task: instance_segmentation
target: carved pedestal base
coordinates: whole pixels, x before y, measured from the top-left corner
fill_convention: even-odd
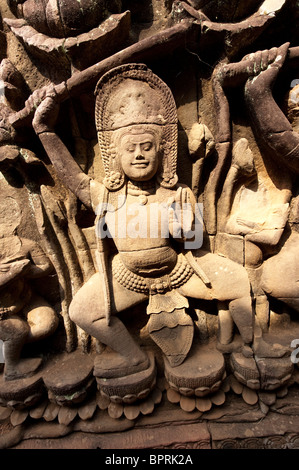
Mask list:
[[[5,406],[16,409],[22,409],[27,408],[32,406],[40,400],[44,393],[43,381],[40,373],[28,378],[11,381],[6,381],[2,375],[0,378],[0,405]]]
[[[110,401],[98,392],[94,393],[89,399],[78,405],[62,406],[49,402],[48,398],[27,409],[17,410],[10,407],[0,407],[0,448],[42,448],[88,449],[99,448],[104,449],[209,448],[298,448],[299,423],[298,391],[299,375],[295,370],[289,392],[285,387],[270,393],[252,390],[242,384],[231,374],[224,380],[218,392],[206,397],[186,397],[169,388],[165,391],[165,379],[157,379],[157,385],[145,399],[133,404],[117,404]],[[192,399],[196,406],[190,407]]]
[[[225,370],[225,364],[223,355],[212,346],[208,345],[204,345],[194,344],[190,353],[186,360],[180,365],[172,368],[166,358],[164,359],[165,371],[165,376],[169,384],[170,388],[184,396],[192,396],[203,397],[209,394],[214,393],[219,390],[220,386],[226,375]]]
[[[240,353],[232,353],[230,357],[230,363],[235,376],[239,382],[254,390],[275,390],[284,386],[287,385],[291,377],[293,369],[293,365],[289,357],[281,358],[259,358],[256,356],[253,358],[246,358]]]
[[[260,375],[256,363],[254,359],[245,357],[242,353],[232,353],[230,357],[230,363],[235,376],[239,382],[254,390],[260,389]]]
[[[163,386],[161,384],[152,389],[142,401],[141,397],[139,400],[132,403],[121,402],[117,402],[113,401],[108,397],[100,392],[99,393],[97,401],[98,407],[102,410],[107,410],[109,416],[114,419],[118,419],[124,417],[129,420],[133,420],[137,419],[141,415],[150,415],[154,410],[155,406],[159,404],[162,399]]]
[[[8,372],[8,367],[4,367],[4,375],[6,380],[9,381],[17,380],[34,376],[39,370],[42,364],[42,358],[27,358],[25,359],[21,359],[17,365],[17,367],[10,367]]]
[[[155,385],[156,381],[156,375],[155,358],[153,353],[149,353],[149,365],[146,370],[142,370],[134,374],[123,376],[125,377],[110,378],[96,377],[98,388],[103,396],[107,397],[112,403],[121,403],[130,404],[143,399],[148,395]]]
[[[218,390],[217,392],[213,393],[206,397],[188,396],[183,395],[176,391],[171,388],[167,389],[167,398],[170,403],[179,404],[180,408],[184,411],[190,413],[196,410],[202,413],[207,412],[212,409],[213,405],[219,406],[224,404],[226,399],[225,393],[223,389]]]
[[[260,373],[261,381],[261,389],[263,390],[272,391],[287,385],[292,375],[293,369],[294,367],[291,361],[290,357],[275,359],[277,358],[256,358],[258,368]]]
[[[94,378],[92,374],[93,370],[93,360],[87,355],[79,352],[75,352],[69,355],[64,355],[58,359],[55,363],[44,372],[43,377],[44,383],[47,388],[50,401],[59,405],[71,405],[81,403],[87,397],[89,389],[91,388],[94,383]]]

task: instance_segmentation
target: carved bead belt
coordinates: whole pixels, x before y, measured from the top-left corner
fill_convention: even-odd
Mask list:
[[[157,293],[161,294],[173,289],[178,288],[186,283],[194,273],[192,268],[187,261],[183,254],[179,254],[177,262],[173,270],[169,274],[156,278],[146,278],[132,272],[124,265],[119,255],[115,256],[112,261],[112,273],[116,280],[124,287],[138,293],[143,293],[148,295]]]

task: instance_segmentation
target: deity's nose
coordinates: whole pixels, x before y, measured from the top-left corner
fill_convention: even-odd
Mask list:
[[[137,145],[135,151],[135,158],[138,160],[144,159],[144,156],[140,145]]]

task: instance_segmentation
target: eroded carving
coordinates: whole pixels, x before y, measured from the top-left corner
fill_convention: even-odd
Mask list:
[[[46,1],[38,2],[30,0],[17,2],[13,1],[8,2],[11,9],[17,18],[5,18],[6,23],[14,34],[22,41],[29,52],[38,58],[42,58],[43,66],[47,63],[48,75],[52,81],[60,81],[75,70],[82,70],[98,60],[107,56],[116,50],[127,40],[130,26],[130,11],[121,12],[121,1],[86,1],[83,8],[78,1],[64,2],[50,2]],[[51,70],[54,63],[59,64],[61,70]]]
[[[227,302],[231,315],[238,327],[244,343],[243,353],[252,356],[253,322],[249,282],[245,269],[225,258],[203,251],[193,258],[192,251],[184,249],[180,255],[172,246],[172,239],[191,245],[194,234],[188,226],[182,227],[172,206],[175,202],[181,207],[193,208],[193,222],[185,210],[184,216],[194,223],[195,203],[194,197],[189,188],[177,184],[176,169],[177,150],[176,145],[177,133],[176,108],[170,91],[164,83],[142,65],[128,65],[114,70],[103,77],[97,86],[96,121],[100,147],[105,171],[104,184],[89,179],[76,165],[53,130],[53,120],[55,100],[48,94],[36,112],[33,125],[58,173],[81,200],[97,212],[103,210],[103,204],[107,205],[105,221],[119,253],[107,262],[103,244],[105,240],[98,239],[98,271],[75,296],[70,307],[70,317],[83,329],[114,350],[114,354],[105,352],[96,359],[94,374],[100,378],[118,378],[143,374],[147,369],[151,383],[153,378],[146,355],[131,338],[122,322],[114,314],[126,310],[148,299],[149,333],[165,354],[166,358],[167,377],[182,391],[184,387],[203,396],[220,386],[224,372],[224,361],[218,358],[219,354],[215,349],[205,360],[215,365],[216,371],[196,376],[195,367],[197,360],[203,362],[200,352],[193,352],[188,363],[188,355],[193,341],[193,321],[185,311],[188,306],[187,297]],[[135,239],[130,234],[130,212],[136,203],[145,209],[139,224],[144,224],[145,236]],[[151,238],[149,231],[152,223],[151,207],[165,204],[169,209],[161,215],[156,236]],[[63,167],[72,168],[72,173],[66,176]],[[121,214],[123,218],[116,220],[115,213]],[[83,307],[90,313],[82,316]],[[128,225],[121,228],[125,219]],[[150,389],[150,383],[143,386]],[[100,212],[97,219],[104,215]]]
[[[29,240],[19,238],[15,233],[20,222],[21,212],[16,200],[11,197],[4,197],[1,201],[1,310],[0,336],[4,344],[4,350],[5,362],[4,373],[6,380],[12,380],[30,376],[36,371],[42,362],[42,358],[30,359],[21,358],[22,348],[24,344],[41,340],[52,334],[58,326],[58,320],[55,312],[48,303],[30,287],[30,279],[45,276],[52,270],[52,266],[48,259],[38,245]]]
[[[294,26],[282,33],[285,23],[295,24],[295,0],[252,2],[243,5],[232,2],[171,1],[136,4],[129,2],[40,2],[27,0],[7,2],[11,9],[0,37],[3,56],[0,72],[3,95],[1,107],[0,294],[1,309],[0,340],[4,341],[5,362],[0,383],[0,418],[20,428],[22,437],[30,419],[62,423],[66,431],[74,424],[93,433],[101,420],[104,430],[114,431],[109,418],[129,429],[139,417],[158,413],[163,397],[197,419],[256,422],[272,413],[297,413],[295,402],[298,377],[295,352],[290,358],[292,340],[299,334],[297,316],[298,176],[298,83],[295,79],[299,56]],[[246,447],[260,445],[256,438],[243,442]],[[233,445],[229,435],[223,446]]]

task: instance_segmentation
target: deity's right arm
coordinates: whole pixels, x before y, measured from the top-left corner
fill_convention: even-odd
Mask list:
[[[72,191],[82,202],[86,206],[91,208],[90,185],[90,178],[81,169],[73,158],[65,144],[61,140],[55,131],[55,126],[59,110],[59,104],[50,92],[41,98],[43,99],[37,107],[32,123],[33,127],[41,142],[59,177],[66,187]],[[33,94],[30,100],[25,103],[30,107],[38,97]]]
[[[47,154],[53,165],[58,176],[65,185],[67,187],[79,198],[86,207],[91,208],[90,183],[91,178],[86,175],[75,161],[62,141],[54,132],[43,132],[39,134],[40,140]]]

